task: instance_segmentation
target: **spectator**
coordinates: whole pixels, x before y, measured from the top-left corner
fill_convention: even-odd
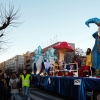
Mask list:
[[[9,80],[10,82],[9,74],[8,73],[4,73],[4,76],[7,83],[7,88],[8,94],[7,98],[9,98],[7,100],[11,97],[11,86],[9,86]]]
[[[1,75],[1,80],[4,84],[4,88],[7,89],[7,83],[5,77],[4,79],[4,74]]]
[[[18,83],[19,81],[15,73],[14,74],[13,72],[12,77],[9,82],[9,86],[11,86],[11,92],[12,96],[11,94],[11,100],[14,100],[15,97],[15,100],[18,100],[18,92],[19,94]]]
[[[23,73],[20,77],[21,79],[22,84],[21,82],[23,95],[23,100],[27,100],[28,99],[29,100],[30,98],[29,97],[31,96],[29,96],[31,84],[31,75],[27,73],[26,68],[25,70],[24,68]]]
[[[4,74],[5,70],[1,71],[0,69],[0,76],[2,76]]]

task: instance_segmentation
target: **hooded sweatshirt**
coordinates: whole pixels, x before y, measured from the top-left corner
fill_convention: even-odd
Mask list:
[[[14,78],[16,79],[10,79],[9,84],[10,87],[11,85],[11,93],[18,93],[19,91],[19,89],[12,89],[11,83],[12,84],[15,80],[17,84],[19,82],[18,78]]]

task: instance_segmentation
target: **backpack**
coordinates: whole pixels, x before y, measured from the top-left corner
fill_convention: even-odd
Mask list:
[[[15,79],[11,85],[13,90],[14,89],[18,89],[18,85]]]

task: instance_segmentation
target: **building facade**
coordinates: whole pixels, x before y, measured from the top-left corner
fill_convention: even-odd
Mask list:
[[[24,68],[31,67],[32,62],[32,58],[34,54],[34,52],[28,52],[30,51],[26,52],[27,53],[23,54],[24,58]]]
[[[24,56],[22,55],[17,55],[13,57],[12,58],[7,60],[6,62],[5,60],[5,66],[6,70],[9,69],[13,71],[11,72],[18,72],[19,69],[23,69],[24,67]]]

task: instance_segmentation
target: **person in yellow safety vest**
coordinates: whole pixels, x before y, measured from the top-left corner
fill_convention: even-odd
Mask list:
[[[21,83],[22,87],[21,85],[22,88],[23,98],[23,100],[29,100],[30,99],[29,96],[30,89],[31,83],[31,75],[27,73],[26,68],[25,70],[24,68],[23,73],[24,74],[20,75]]]

